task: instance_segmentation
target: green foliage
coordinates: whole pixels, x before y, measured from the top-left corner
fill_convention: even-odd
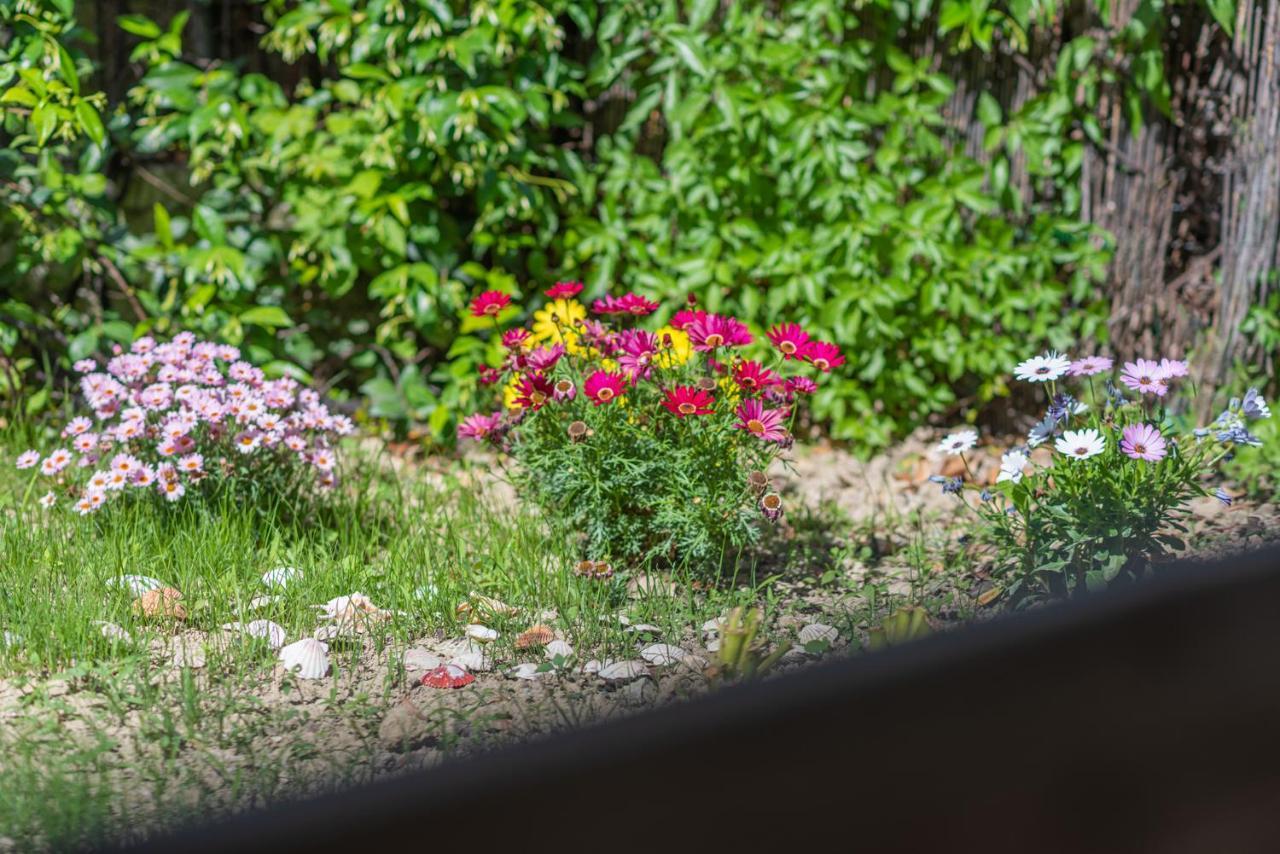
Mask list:
[[[298,74],[271,75],[194,57],[183,40],[189,12],[154,21],[136,14],[118,18],[141,74],[122,105],[81,89],[90,64],[75,47],[84,40],[67,0],[2,0],[0,16],[14,34],[0,59],[0,91],[10,143],[0,155],[0,281],[9,291],[0,355],[8,368],[57,370],[57,352],[187,327],[242,347],[258,363],[366,396],[368,416],[441,438],[471,405],[485,344],[457,319],[467,294],[481,288],[519,289],[560,276],[582,278],[595,295],[610,281],[644,292],[689,294],[756,324],[784,313],[845,348],[853,367],[815,399],[813,412],[836,436],[878,446],[938,411],[974,406],[1006,392],[1000,376],[1027,340],[1063,347],[1070,336],[1103,334],[1097,285],[1108,256],[1107,238],[1077,221],[1084,147],[1104,144],[1112,117],[1100,105],[1122,102],[1131,128],[1170,102],[1163,38],[1171,10],[1188,2],[1145,0],[1124,28],[1108,26],[1109,9],[1087,5],[1083,33],[1054,44],[1067,10],[1061,0],[889,0],[714,3],[707,0],[488,0],[263,2],[265,56]],[[1053,70],[1015,110],[983,93],[970,116],[954,116],[952,66],[1031,50],[1048,48]],[[963,123],[979,123],[989,163],[963,154]],[[1229,32],[1234,2],[1203,0]],[[914,59],[899,46],[914,40],[935,43],[935,53]],[[1016,161],[1028,171],[1025,187],[1012,181]]]

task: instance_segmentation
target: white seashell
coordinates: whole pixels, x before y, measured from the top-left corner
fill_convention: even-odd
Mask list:
[[[468,624],[465,629],[465,635],[469,638],[485,643],[491,642],[499,637],[499,633],[495,630],[479,624]]]
[[[166,586],[163,582],[150,577],[139,575],[123,575],[107,580],[107,585],[120,589],[125,589],[135,598],[149,591],[159,589]]]
[[[719,651],[721,644],[720,638],[712,638],[706,642],[706,647],[709,652],[715,652]]]
[[[798,633],[798,639],[803,645],[816,641],[824,641],[829,644],[835,642],[840,635],[834,627],[819,623],[814,623],[802,627]]]
[[[649,624],[642,623],[629,626],[624,630],[624,633],[634,633],[659,635],[663,632],[659,627]]]
[[[602,663],[601,661],[595,659],[591,659],[584,664],[581,669],[581,672],[585,674],[595,674],[599,672],[604,665],[612,663],[609,659]]]
[[[668,644],[659,643],[647,646],[641,650],[640,655],[646,661],[654,665],[663,666],[674,664],[683,660],[690,655],[686,651],[678,647]]]
[[[294,671],[300,679],[320,679],[329,671],[329,657],[325,644],[313,638],[305,638],[280,649],[279,660],[287,671]]]
[[[550,642],[544,648],[544,654],[548,660],[552,660],[558,656],[568,660],[574,656],[574,650],[566,641],[556,639]]]
[[[539,665],[532,663],[523,663],[509,671],[509,675],[517,679],[526,680],[538,680],[548,675],[553,671],[538,671]]]
[[[701,625],[701,630],[704,635],[718,635],[722,629],[724,621],[723,618],[714,618],[706,621]]]
[[[263,574],[261,578],[262,583],[268,587],[283,589],[293,582],[302,578],[303,574],[301,570],[294,567],[278,567]]]
[[[616,662],[600,668],[597,676],[607,681],[619,682],[631,680],[648,674],[648,670],[642,662],[632,660]]]
[[[131,643],[133,639],[129,633],[121,627],[113,623],[102,621],[95,621],[95,625],[99,626],[100,632],[104,638],[113,641],[118,641],[126,643]]]
[[[249,602],[248,607],[255,610],[271,607],[284,601],[283,597],[274,595],[260,595],[255,597]]]
[[[20,635],[7,630],[0,632],[0,646],[9,647],[15,647],[21,644],[23,639]]]
[[[410,648],[403,654],[403,664],[406,672],[425,672],[433,669],[443,663],[442,658],[429,650],[418,648]]]
[[[278,650],[284,645],[286,638],[286,632],[284,628],[270,620],[256,620],[246,623],[234,622],[223,625],[224,629],[241,632],[252,637],[266,639],[271,649]]]
[[[480,651],[462,653],[453,658],[449,663],[455,665],[473,673],[487,672],[493,669],[493,662],[491,657]]]

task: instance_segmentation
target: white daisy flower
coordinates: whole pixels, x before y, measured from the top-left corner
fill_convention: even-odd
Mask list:
[[[1069,456],[1080,459],[1085,459],[1102,453],[1105,449],[1105,442],[1099,431],[1092,429],[1078,431],[1065,431],[1062,437],[1057,440],[1055,446],[1058,451]]]
[[[938,446],[938,450],[952,456],[960,454],[971,449],[976,445],[978,437],[976,432],[972,430],[963,430],[948,435],[942,439]]]
[[[1071,364],[1070,360],[1051,350],[1049,353],[1026,360],[1017,365],[1014,372],[1016,379],[1032,382],[1044,382],[1057,380],[1066,374]]]
[[[1008,481],[1014,483],[1019,483],[1023,476],[1023,471],[1029,461],[1028,456],[1020,450],[1016,449],[1007,452],[1001,457],[1000,472],[997,478],[997,482]]]

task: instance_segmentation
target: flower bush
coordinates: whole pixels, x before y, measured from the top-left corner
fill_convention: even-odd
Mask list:
[[[559,526],[582,537],[586,557],[599,560],[715,561],[756,540],[759,519],[777,520],[783,512],[782,499],[771,489],[766,471],[779,453],[790,447],[799,400],[817,390],[816,378],[844,364],[838,347],[813,339],[796,324],[783,323],[766,332],[771,354],[739,318],[699,310],[692,302],[661,326],[650,322],[660,304],[636,294],[602,297],[588,308],[576,300],[582,284],[561,282],[546,291],[547,305],[534,313],[531,328],[512,328],[500,335],[504,356],[500,367],[483,366],[480,379],[501,403],[493,412],[472,414],[459,426],[459,437],[487,441],[516,460],[516,484]],[[506,294],[485,291],[472,302],[472,315],[491,318],[499,329],[498,313],[510,303]]]
[[[40,502],[47,509],[67,505],[82,515],[93,514],[114,500],[176,501],[228,485],[240,494],[277,499],[300,491],[332,489],[337,483],[335,441],[355,429],[349,418],[329,413],[317,392],[288,377],[267,380],[262,370],[242,360],[238,348],[197,339],[184,331],[163,344],[148,336],[135,340],[127,353],[118,347],[104,366],[89,357],[74,364],[88,413],[73,417],[60,431],[65,444],[44,454],[30,449],[17,457],[16,467],[33,471],[27,499],[41,477],[50,485]]]
[[[1014,369],[1017,379],[1043,385],[1049,403],[1041,420],[1032,428],[1024,445],[1005,451],[994,486],[975,484],[967,454],[979,441],[976,432],[967,429],[943,438],[938,450],[962,457],[970,479],[934,477],[945,492],[960,495],[981,516],[985,533],[996,548],[996,568],[1015,598],[1082,593],[1147,574],[1154,559],[1183,545],[1184,519],[1190,499],[1210,494],[1206,479],[1239,448],[1261,443],[1249,430],[1248,421],[1270,417],[1269,407],[1254,388],[1230,405],[1207,428],[1181,429],[1168,403],[1180,380],[1188,375],[1187,363],[1176,360],[1140,360],[1123,364],[1116,383],[1112,359],[1096,356],[1073,360],[1053,352],[1024,361]],[[1233,498],[1220,487],[1212,494],[1229,505]]]

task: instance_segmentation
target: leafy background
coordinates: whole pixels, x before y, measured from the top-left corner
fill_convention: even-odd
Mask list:
[[[76,4],[69,0],[0,0],[0,98],[5,146],[0,154],[0,390],[33,412],[59,403],[68,362],[143,332],[191,328],[244,346],[273,373],[299,371],[344,397],[359,416],[398,433],[447,441],[475,391],[475,365],[497,353],[465,316],[466,300],[483,288],[510,290],[532,312],[555,279],[583,279],[591,296],[631,289],[664,299],[669,312],[689,294],[711,309],[737,312],[760,330],[778,319],[796,320],[844,347],[850,365],[815,398],[813,416],[833,436],[873,449],[932,417],[973,417],[1008,391],[1001,378],[1032,348],[1106,341],[1120,301],[1109,267],[1118,239],[1090,218],[1090,161],[1180,118],[1176,33],[1193,28],[1211,48],[1229,46],[1238,15],[1233,0],[1148,0],[1119,4],[1054,0],[741,0],[574,0],[466,2],[439,0]],[[1003,91],[996,68],[1032,69],[1016,92]]]

